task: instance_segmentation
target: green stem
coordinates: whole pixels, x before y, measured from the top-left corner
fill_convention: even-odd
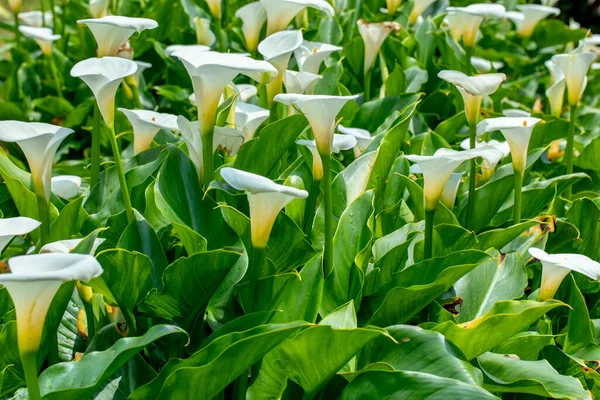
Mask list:
[[[472,75],[471,74],[473,70],[472,61],[473,52],[474,48],[470,46],[466,46],[465,49],[465,74],[470,75]]]
[[[304,223],[304,231],[306,236],[310,237],[312,230],[313,222],[316,209],[316,204],[320,189],[320,181],[313,181],[312,188],[310,192],[306,203]]]
[[[34,353],[21,354],[22,365],[25,377],[28,393],[28,400],[41,400],[41,396],[38,378],[37,361],[36,352],[32,352]]]
[[[363,96],[364,102],[368,102],[370,100],[371,88],[371,76],[372,68],[371,68],[367,71],[365,71],[364,76],[364,80],[363,84],[364,88],[364,92]]]
[[[430,259],[433,254],[433,233],[434,221],[435,209],[433,210],[429,210],[425,212],[426,217],[425,222],[425,233],[424,254],[424,260]]]
[[[115,165],[120,183],[123,200],[128,221],[130,222],[134,220],[134,214],[126,181],[125,174],[118,145],[116,138],[115,130],[114,125],[110,127],[110,133],[109,137],[111,144]]]
[[[570,116],[569,127],[565,159],[566,163],[566,170],[567,174],[573,174],[574,139],[575,129],[575,125],[577,106],[570,106]],[[569,185],[566,190],[566,196],[569,200],[572,196],[572,187],[573,186]]]
[[[92,145],[92,149],[91,176],[91,183],[90,181],[91,189],[95,187],[99,181],[100,171],[100,154],[101,132],[101,114],[98,106],[96,102],[94,109],[93,118]]]
[[[46,27],[45,11],[45,0],[40,0],[40,9],[42,16],[42,27]]]
[[[17,48],[21,49],[21,39],[22,35],[19,29],[20,25],[20,22],[18,17],[18,13],[14,13],[15,27],[15,40],[17,47]]]
[[[137,84],[133,84],[129,86],[131,87],[133,98],[134,104],[137,109],[143,109],[143,107],[141,101]]]
[[[58,21],[56,16],[55,5],[55,1],[53,0],[49,0],[50,4],[50,10],[52,14],[53,24],[53,32],[56,32],[57,27],[58,27],[57,23]],[[43,20],[44,16],[42,13],[42,18]]]
[[[51,54],[47,56],[49,64],[55,84],[57,93],[60,98],[63,98],[62,85],[60,80],[58,76],[57,70],[53,59]]]
[[[277,113],[278,108],[278,104],[277,102],[273,102],[270,107],[269,123],[273,123],[277,121],[278,119],[278,111]]]
[[[135,317],[131,311],[121,308],[121,313],[122,313],[128,328],[128,332],[127,337],[131,337],[136,335],[137,327],[136,321]]]
[[[213,180],[214,164],[213,143],[214,139],[214,126],[213,129],[208,132],[203,132],[201,136],[202,145],[203,161],[203,176],[200,177],[201,183],[206,189],[212,180]]]
[[[84,301],[84,307],[86,315],[86,319],[88,332],[88,343],[90,343],[95,335],[95,322],[92,302],[88,302]]]
[[[216,42],[218,51],[223,52],[224,50],[223,36],[222,25],[222,20],[223,19],[219,18],[215,20],[215,33],[217,40]]]
[[[65,36],[66,28],[67,2],[63,0],[62,0],[61,4],[62,16],[61,33],[61,37],[64,42],[63,53],[67,54],[66,53],[67,42],[67,38]]]
[[[468,194],[467,214],[466,219],[466,226],[468,229],[472,229],[474,225],[474,215],[475,211],[476,195],[476,161],[471,159],[470,164],[469,189]],[[471,123],[469,127],[470,133],[470,148],[473,149],[476,147],[476,125]]]
[[[352,17],[352,23],[348,24],[346,32],[344,34],[344,38],[345,38],[349,41],[352,39],[354,30],[357,24],[361,9],[361,0],[355,0],[354,6],[354,13]]]
[[[323,166],[323,200],[325,220],[325,231],[324,254],[323,252],[324,262],[325,276],[329,275],[333,270],[333,210],[332,199],[331,176],[331,154],[320,154]]]
[[[234,386],[234,396],[233,398],[237,400],[244,400],[246,399],[248,383],[248,371],[246,371],[240,375],[235,381]]]
[[[513,224],[518,224],[521,222],[522,204],[522,188],[524,177],[524,172],[515,170],[514,173],[514,219]]]
[[[44,187],[39,188],[38,189],[34,183],[34,187],[36,194],[38,209],[38,216],[41,223],[40,230],[41,240],[40,247],[50,242],[50,223],[49,206],[44,194]]]

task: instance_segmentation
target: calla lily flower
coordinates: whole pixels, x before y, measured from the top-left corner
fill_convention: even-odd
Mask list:
[[[136,72],[135,72],[133,76],[135,80],[137,85],[139,85],[139,83],[144,71],[151,68],[152,64],[145,62],[135,60],[134,62],[137,64],[138,68]]]
[[[257,50],[261,29],[267,19],[267,14],[263,5],[260,1],[256,1],[241,7],[236,11],[235,16],[242,20],[242,29],[246,43],[247,49],[248,51],[253,52]]]
[[[386,5],[387,9],[386,10],[389,15],[394,15],[402,2],[402,0],[386,0]]]
[[[447,182],[444,188],[440,198],[440,202],[446,206],[450,211],[454,206],[458,191],[464,172],[453,172]],[[422,171],[418,164],[414,164],[410,166],[410,173],[422,175]]]
[[[196,37],[198,45],[212,46],[216,41],[216,36],[210,27],[211,22],[210,19],[206,18],[195,17],[194,20],[195,29],[196,33]]]
[[[545,64],[549,71],[551,76],[551,86],[547,88],[546,93],[550,106],[552,115],[559,117],[562,113],[564,102],[564,98],[566,86],[565,76],[561,69],[553,60],[548,60]]]
[[[40,254],[49,253],[70,253],[85,239],[71,239],[67,240],[63,240],[46,244],[40,250]],[[95,240],[91,250],[89,254],[94,255],[99,247],[106,239],[102,238],[95,239]]]
[[[540,291],[538,295],[539,301],[544,301],[552,299],[564,278],[572,271],[578,272],[596,281],[600,280],[600,264],[586,256],[578,254],[549,254],[538,248],[530,248],[529,253],[538,260],[542,262],[542,275]]]
[[[174,53],[179,52],[198,52],[209,51],[211,50],[209,46],[202,45],[196,44],[190,45],[171,45],[165,48],[165,55],[170,58]]]
[[[257,91],[257,87],[251,84],[239,84],[235,85],[239,94],[239,99],[243,102],[248,102],[253,96],[257,95],[258,89]]]
[[[122,108],[117,109],[124,113],[133,127],[134,141],[134,153],[138,154],[150,148],[152,141],[160,129],[169,130],[173,132],[178,132],[179,130],[177,123],[177,116],[169,114],[160,113],[147,110],[129,110]]]
[[[524,110],[518,109],[506,109],[502,112],[505,117],[530,117],[531,113]]]
[[[56,176],[51,179],[51,191],[60,197],[66,199],[70,199],[76,197],[79,192],[82,182],[82,178],[78,176],[66,175]]]
[[[378,151],[372,151],[362,156],[357,158],[340,173],[344,179],[346,192],[346,204],[348,205],[352,203],[365,192],[378,155]]]
[[[301,72],[296,71],[286,70],[284,76],[284,82],[286,89],[286,93],[304,94],[320,79],[322,79],[322,76],[308,72],[300,71]]]
[[[456,86],[462,96],[464,101],[467,120],[470,125],[477,124],[479,117],[479,113],[483,97],[491,94],[495,92],[506,78],[506,75],[501,73],[491,74],[484,74],[470,77],[463,73],[458,71],[445,70],[439,73],[438,77]]]
[[[448,17],[448,22],[453,38],[458,41],[456,34],[461,36],[465,47],[473,47],[476,41],[479,28],[485,18],[503,18],[506,12],[504,6],[497,4],[472,4],[465,7],[447,7]]]
[[[89,5],[91,15],[95,18],[101,18],[107,15],[109,5],[110,1],[108,0],[90,0]]]
[[[302,139],[295,142],[299,145],[307,147],[312,152],[313,165],[312,169],[314,181],[321,181],[323,177],[323,164],[317,148],[316,142],[313,140],[306,140]],[[334,134],[332,148],[332,153],[338,153],[344,150],[348,150],[353,148],[357,145],[357,141],[355,137],[348,135],[342,135]]]
[[[0,254],[5,249],[8,244],[14,237],[28,234],[38,228],[41,224],[39,221],[25,217],[16,217],[12,218],[4,218],[0,219]]]
[[[22,7],[22,0],[8,0],[10,10],[11,10],[13,14],[18,14],[20,11]]]
[[[40,11],[29,11],[27,12],[23,12],[18,14],[18,18],[22,24],[32,27],[44,27],[42,26],[53,27],[53,19],[52,12],[48,11],[43,13]]]
[[[116,92],[122,80],[126,77],[135,74],[138,68],[137,64],[133,61],[122,58],[114,57],[104,57],[102,58],[91,58],[78,63],[71,69],[71,76],[81,78],[91,89],[95,97],[101,113],[107,126],[112,127],[114,123],[114,118],[115,98]]]
[[[582,40],[583,44],[583,51],[586,51],[595,52],[597,55],[599,51],[600,53],[600,34],[593,34],[589,36]]]
[[[209,8],[211,15],[216,19],[221,19],[222,13],[222,8],[221,1],[223,0],[206,0],[206,2]]]
[[[488,147],[492,147],[501,152],[503,158],[507,157],[510,153],[510,147],[508,142],[500,142],[496,140],[490,140],[489,142],[481,141],[476,143],[476,148]],[[488,181],[493,175],[497,164],[491,165],[484,159],[481,165],[482,171],[482,175],[485,181]],[[466,138],[468,139],[463,140],[460,145],[461,149],[466,150],[470,149],[470,139]]]
[[[40,27],[20,26],[19,30],[24,36],[33,40],[38,44],[42,51],[44,55],[50,57],[52,53],[52,49],[53,43],[61,38],[61,36],[57,34],[53,34],[52,29]]]
[[[295,16],[306,7],[314,8],[320,10],[330,17],[334,15],[335,12],[330,3],[325,0],[260,0],[267,14],[267,36],[280,31],[285,30]]]
[[[359,96],[339,96],[317,95],[283,94],[278,94],[274,100],[285,104],[289,106],[293,105],[305,115],[311,125],[318,149],[321,155],[327,155],[331,154],[333,141],[334,127],[337,115],[348,101],[356,99]]]
[[[144,18],[135,18],[119,16],[106,16],[99,18],[78,20],[78,24],[86,24],[92,32],[98,44],[98,57],[115,56],[120,49],[135,32],[139,33],[147,29],[154,29],[159,26],[156,21]]]
[[[553,7],[549,7],[541,5],[530,4],[516,6],[520,12],[507,12],[506,17],[514,22],[517,28],[518,35],[522,37],[530,37],[538,23],[542,20],[551,15],[560,15],[560,9]]]
[[[557,4],[559,0],[542,0],[542,4],[545,6],[549,6],[549,7],[553,6]]]
[[[281,93],[281,88],[285,72],[288,67],[289,61],[293,52],[301,46],[303,42],[302,32],[299,30],[287,30],[275,33],[269,36],[258,45],[258,50],[265,60],[272,64],[276,69],[278,73],[275,79],[267,85],[267,95],[270,105],[274,96]]]
[[[342,47],[335,46],[330,44],[305,41],[302,44],[294,53],[300,71],[309,72],[314,74],[318,74],[321,63],[334,52],[341,51]]]
[[[499,70],[504,67],[505,63],[497,61],[491,62],[483,58],[477,57],[472,57],[471,62],[473,66],[480,73],[489,73],[492,69]]]
[[[364,43],[364,71],[365,73],[371,69],[379,51],[383,43],[389,34],[394,31],[398,32],[401,28],[400,24],[396,22],[367,23],[363,20],[357,22],[359,31]]]
[[[425,11],[425,10],[435,2],[435,0],[414,0],[414,5],[409,18],[409,22],[412,26],[413,25],[417,22],[417,20]]]
[[[553,55],[552,60],[562,71],[564,75],[567,88],[569,105],[575,106],[579,103],[587,85],[587,74],[590,67],[596,57],[594,53],[582,51],[582,45],[568,54]]]
[[[280,211],[290,202],[295,199],[303,199],[308,197],[308,192],[288,186],[277,184],[269,179],[262,176],[228,167],[220,169],[221,177],[232,187],[238,190],[242,190],[246,192],[248,198],[250,213],[251,233],[252,243],[255,248],[261,249],[266,247],[275,220]]]
[[[374,139],[371,135],[369,131],[363,129],[357,128],[346,127],[340,124],[338,127],[338,131],[343,134],[347,135],[351,135],[355,137],[357,141],[357,145],[355,148],[355,155],[358,156],[366,150]]]
[[[246,141],[251,140],[259,126],[269,117],[269,110],[263,108],[250,103],[238,102],[237,101],[235,109],[235,122],[236,126],[243,134]]]

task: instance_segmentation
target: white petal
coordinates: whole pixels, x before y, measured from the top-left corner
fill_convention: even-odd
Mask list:
[[[278,71],[281,75],[286,70],[290,58],[293,52],[300,47],[303,41],[302,31],[298,30],[287,30],[278,32],[269,36],[258,45],[258,50],[265,60],[270,62]]]
[[[198,121],[191,122],[182,116],[177,116],[177,124],[186,145],[190,158],[194,164],[200,177],[203,177],[202,145]]]
[[[583,94],[587,81],[586,76],[591,65],[596,58],[596,54],[589,52],[582,52],[576,53],[575,52],[568,54],[554,55],[551,60],[557,64],[564,74],[568,92],[569,104],[574,105],[578,104]]]
[[[69,253],[77,247],[84,239],[70,239],[68,240],[63,240],[46,244],[40,250],[40,254],[47,253]],[[91,250],[90,255],[94,255],[99,247],[106,239],[102,238],[95,239],[95,240]]]
[[[118,110],[124,113],[132,125],[134,137],[134,152],[137,154],[148,149],[154,138],[160,129],[169,130],[173,132],[178,132],[179,130],[177,123],[177,116],[169,114],[160,113],[147,110],[130,110],[119,108]]]
[[[269,110],[263,108],[252,104],[237,101],[235,111],[235,119],[236,125],[243,133],[246,141],[252,139],[258,127],[268,118],[270,114]]]
[[[220,149],[226,152],[230,157],[236,155],[239,151],[243,144],[245,140],[243,133],[240,131],[232,128],[224,127],[215,127],[215,134],[213,144],[213,153],[216,149]]]
[[[462,72],[449,70],[439,72],[438,77],[464,90],[471,95],[476,96],[486,96],[492,94],[498,89],[502,82],[506,80],[506,75],[501,73],[491,74],[485,74],[474,76],[468,76]]]
[[[287,93],[305,94],[306,92],[317,80],[322,79],[322,76],[308,72],[302,71],[294,71],[286,70],[284,76],[284,81]]]
[[[94,18],[101,18],[105,16],[107,14],[110,1],[108,0],[90,0],[89,4],[90,10],[90,12]]]
[[[248,102],[249,99],[254,96],[257,95],[258,89],[257,91],[257,87],[251,84],[237,84],[236,86],[238,90],[239,94],[239,97],[242,102]]]
[[[221,176],[229,185],[238,190],[242,190],[248,193],[256,194],[263,193],[282,193],[295,198],[304,198],[308,197],[308,192],[287,186],[278,184],[267,178],[259,175],[228,167],[220,169]]]
[[[257,49],[258,42],[261,30],[267,18],[267,14],[265,9],[260,1],[249,3],[241,7],[236,11],[235,16],[242,20],[242,29],[247,46],[249,51],[253,51]]]
[[[133,33],[139,33],[147,29],[153,29],[158,27],[158,23],[154,20],[143,18],[135,18],[119,16],[105,16],[101,18],[85,19],[76,21],[80,24],[86,24],[92,32],[98,44],[98,57],[111,56],[115,56],[120,47],[128,40]]]
[[[334,52],[341,51],[342,47],[335,46],[330,44],[314,42],[304,41],[302,45],[293,53],[297,61],[300,71],[311,72],[309,73],[318,74],[321,63]]]
[[[325,0],[260,0],[267,13],[268,28],[267,29],[267,35],[269,35],[287,28],[293,18],[305,7],[315,8],[324,12],[331,17],[334,15],[334,8]]]
[[[411,24],[415,24],[417,22],[417,18],[421,16],[428,7],[436,1],[434,0],[415,0],[413,9],[412,10],[410,16],[410,22]]]
[[[56,176],[51,179],[51,190],[57,195],[65,199],[70,199],[78,195],[82,180],[80,176],[64,175],[62,176]]]
[[[464,173],[452,173],[445,186],[441,196],[440,200],[447,208],[451,210],[454,206],[457,195],[458,190]]]
[[[364,68],[365,72],[371,69],[378,53],[383,43],[389,34],[393,31],[399,31],[401,28],[400,23],[394,22],[367,23],[363,20],[357,21],[359,32],[363,40],[365,53],[364,58]]]
[[[0,252],[2,252],[8,243],[12,240],[14,236],[18,236],[27,234],[38,228],[41,224],[39,221],[25,217],[16,217],[12,218],[4,218],[0,219]]]
[[[527,37],[532,34],[537,24],[542,20],[551,15],[560,15],[560,9],[541,5],[532,4],[518,5],[517,7],[523,15],[523,20],[515,20],[518,32],[522,36]]]
[[[505,109],[507,110],[503,110],[503,115],[506,117],[529,117],[532,115],[528,112],[523,110],[517,109]]]
[[[40,11],[29,11],[27,12],[22,12],[18,14],[18,18],[22,24],[33,27],[40,27],[44,26],[51,27],[53,26],[53,18],[51,10],[44,13]]]
[[[357,140],[357,144],[361,152],[364,152],[369,146],[374,139],[367,130],[362,129],[358,128],[344,127],[341,123],[338,127],[338,131],[343,134],[350,135],[354,136]]]
[[[210,47],[203,45],[194,44],[190,45],[172,45],[168,46],[165,50],[165,55],[170,58],[174,53],[179,52],[186,52],[184,51],[197,52],[210,51]]]
[[[367,186],[374,166],[377,159],[378,151],[373,151],[359,157],[350,164],[342,173],[345,182],[346,192],[346,204],[349,205],[361,195],[365,192]]]

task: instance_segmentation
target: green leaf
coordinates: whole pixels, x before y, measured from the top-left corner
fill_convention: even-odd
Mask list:
[[[567,214],[568,221],[578,229],[583,242],[578,250],[578,252],[600,262],[600,203],[587,198],[582,198],[573,202],[573,203]]]
[[[501,249],[524,232],[533,227],[539,224],[539,221],[531,220],[504,228],[500,228],[486,231],[477,236],[478,243],[474,247],[481,250],[486,250],[492,248]]]
[[[75,235],[79,233],[85,220],[89,216],[82,206],[84,197],[79,197],[66,205],[61,211],[57,218],[52,222],[50,230],[51,241],[57,241],[71,238]]]
[[[519,333],[496,346],[492,350],[492,352],[500,354],[516,354],[520,359],[533,361],[537,360],[540,352],[545,346],[553,344],[554,339],[554,335],[545,335],[535,331],[528,331]]]
[[[348,123],[348,126],[353,126],[365,129],[370,132],[376,132],[377,130],[384,121],[397,110],[399,111],[404,110],[409,106],[419,100],[421,94],[409,93],[393,97],[386,97],[382,99],[378,99],[362,104],[351,123]]]

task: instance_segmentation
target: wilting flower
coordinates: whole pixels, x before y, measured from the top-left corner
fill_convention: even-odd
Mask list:
[[[472,57],[471,62],[473,66],[480,73],[489,73],[492,69],[499,70],[504,67],[504,63],[499,61],[494,61],[492,62],[483,58],[477,57]]]
[[[267,14],[264,7],[260,1],[256,1],[241,7],[236,11],[235,16],[242,20],[242,29],[248,51],[252,52],[256,51],[258,44],[261,30],[267,18]]]
[[[551,15],[560,15],[560,9],[553,7],[549,7],[541,5],[532,4],[518,5],[517,7],[520,12],[506,12],[506,17],[514,22],[517,28],[518,35],[522,37],[530,37],[538,23],[542,20]]]
[[[299,48],[303,41],[302,32],[299,30],[288,30],[275,33],[269,36],[258,45],[258,51],[263,57],[265,61],[267,61],[275,67],[278,73],[274,80],[267,85],[267,97],[270,105],[272,102],[273,97],[281,92],[281,88],[285,72],[287,69],[292,53]]]
[[[299,145],[305,146],[312,152],[313,165],[312,169],[314,181],[320,181],[323,177],[323,164],[317,148],[316,142],[313,140],[306,140],[302,139],[295,142]],[[333,134],[332,153],[338,153],[344,150],[349,150],[356,146],[357,140],[353,136],[347,135],[343,135]]]
[[[262,176],[239,170],[227,167],[221,169],[220,173],[223,179],[232,187],[238,190],[242,190],[246,192],[249,204],[252,243],[255,248],[265,248],[267,244],[273,225],[278,214],[288,203],[297,198],[303,199],[308,197],[308,192],[288,186],[277,184],[269,179]]]
[[[196,37],[198,45],[212,46],[216,41],[216,37],[213,31],[211,30],[210,25],[211,21],[206,18],[195,17],[194,20],[195,29],[196,33]]]
[[[300,71],[296,71],[286,70],[284,74],[284,83],[286,88],[286,92],[289,93],[304,94],[320,79],[322,79],[322,76],[308,72]]]
[[[330,3],[325,0],[260,0],[267,14],[267,36],[280,31],[285,30],[295,16],[306,7],[314,8],[322,11],[330,17],[334,16],[334,10]]]
[[[101,18],[105,16],[107,14],[110,1],[108,0],[90,0],[89,5],[91,15],[95,18]]]
[[[414,5],[409,18],[409,22],[412,26],[413,25],[417,22],[417,20],[424,12],[429,6],[435,2],[435,0],[415,0]]]
[[[542,262],[542,275],[540,291],[538,297],[540,301],[552,299],[564,278],[572,271],[578,272],[596,281],[600,280],[600,264],[586,256],[578,254],[549,254],[542,250],[537,248],[530,248],[529,253],[534,257]]]
[[[41,49],[43,54],[49,57],[51,56],[53,43],[61,38],[61,36],[53,33],[52,29],[40,27],[20,26],[19,30],[24,36],[33,40],[38,44]]]
[[[132,126],[134,138],[134,153],[138,154],[150,148],[152,141],[160,129],[169,130],[173,132],[178,132],[179,130],[177,123],[177,116],[169,114],[160,113],[147,110],[129,110],[122,108],[117,109],[125,114]]]
[[[98,57],[115,56],[120,49],[135,32],[139,33],[147,29],[153,29],[158,27],[158,23],[154,20],[143,18],[135,18],[119,16],[105,16],[100,18],[77,20],[78,23],[87,25],[96,39],[98,45],[98,49],[97,53]]]
[[[59,146],[66,137],[74,132],[73,130],[45,123],[30,123],[15,121],[0,121],[0,141],[17,143],[23,152],[28,162],[36,194],[45,197],[46,201],[49,201],[51,194],[51,172],[55,154]]]
[[[383,43],[389,34],[393,31],[398,32],[401,28],[400,24],[396,22],[367,23],[363,20],[357,22],[359,31],[364,43],[364,71],[365,73],[371,69],[379,51]]]
[[[0,218],[0,254],[11,240],[16,236],[25,235],[37,229],[40,225],[39,221],[26,217],[16,217],[12,218]]]
[[[343,50],[342,48],[331,44],[314,42],[304,41],[300,47],[294,52],[294,55],[300,70],[301,71],[309,72],[314,74],[318,74],[321,63],[330,55],[334,52]]]
[[[126,77],[132,75],[137,71],[138,67],[135,62],[123,58],[113,57],[104,57],[102,58],[91,58],[78,63],[71,69],[71,76],[81,78],[91,89],[96,99],[100,111],[107,126],[112,127],[114,123],[114,118],[115,98],[116,92],[122,80]]]
[[[242,102],[237,102],[235,108],[235,123],[237,128],[243,133],[245,141],[251,140],[259,126],[269,117],[269,110],[263,108],[253,104]]]
[[[340,124],[338,127],[338,131],[343,134],[347,135],[351,135],[355,137],[357,141],[357,145],[355,147],[355,156],[359,156],[361,153],[365,152],[373,140],[375,138],[371,136],[369,131],[362,129],[358,128],[346,127]]]
[[[40,254],[47,253],[70,253],[85,239],[70,239],[66,240],[63,240],[46,244],[40,250]],[[99,247],[106,239],[102,238],[95,239],[92,247],[90,250],[89,255],[94,255]]]
[[[43,13],[40,11],[26,11],[18,14],[18,18],[22,24],[32,27],[44,27],[42,26],[53,27],[53,17],[51,11],[47,11]]]
[[[568,54],[553,55],[552,60],[562,71],[564,75],[567,88],[569,105],[575,106],[579,103],[587,85],[587,74],[590,67],[596,57],[594,53],[582,51],[583,47],[581,43],[579,47]]]
[[[456,86],[463,98],[465,106],[465,110],[468,123],[472,125],[477,124],[482,100],[484,96],[490,95],[495,92],[506,78],[506,75],[501,73],[493,74],[484,74],[470,77],[463,73],[458,71],[445,70],[439,73],[438,77]]]
[[[550,72],[551,80],[551,86],[549,86],[545,92],[550,105],[552,116],[561,117],[564,101],[564,96],[566,87],[565,76],[561,69],[553,60],[548,60],[545,64]]]
[[[289,106],[293,105],[306,116],[312,128],[318,150],[321,155],[327,155],[331,154],[333,142],[333,137],[336,119],[337,115],[348,101],[356,99],[359,96],[340,96],[318,95],[278,94],[274,100],[285,104]]]
[[[502,18],[506,15],[504,6],[497,4],[474,4],[464,7],[447,7],[448,16],[447,21],[453,37],[458,41],[461,37],[466,47],[473,47],[476,41],[479,28],[485,18]]]
[[[79,192],[81,185],[82,181],[81,177],[77,176],[69,175],[63,175],[59,176],[51,177],[51,191],[60,197],[66,199],[70,199],[75,197]]]

